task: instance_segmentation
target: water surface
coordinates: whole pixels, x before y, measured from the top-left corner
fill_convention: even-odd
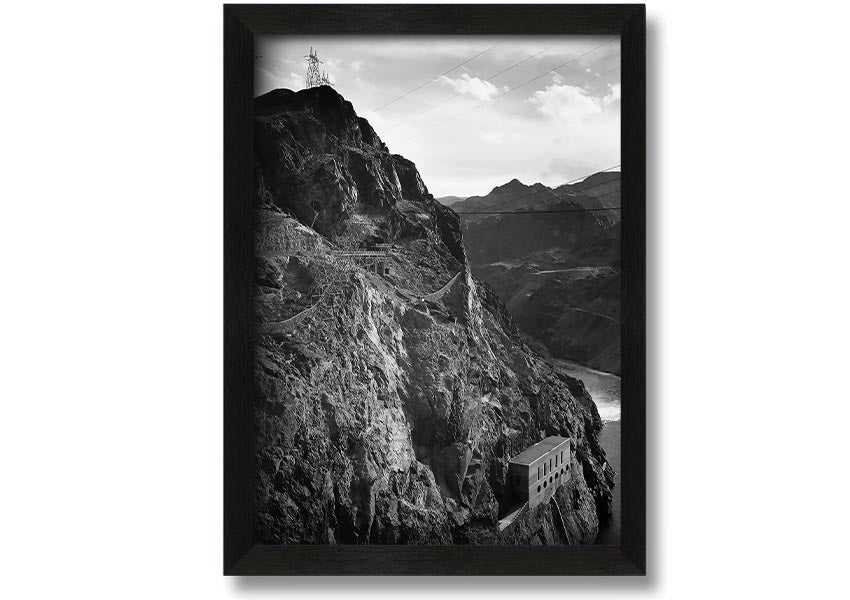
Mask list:
[[[616,474],[614,483],[611,520],[601,526],[595,543],[603,545],[620,545],[621,499],[620,495],[621,483],[620,471],[621,467],[621,431],[620,427],[621,385],[619,376],[595,370],[563,360],[556,360],[556,366],[565,373],[582,381],[596,404],[600,415],[604,423],[603,428],[599,435],[600,444],[605,451],[607,459]]]
[[[584,382],[585,386],[596,404],[602,421],[618,421],[620,417],[620,400],[621,384],[619,376],[596,370],[560,359],[555,359],[556,366],[563,372]]]

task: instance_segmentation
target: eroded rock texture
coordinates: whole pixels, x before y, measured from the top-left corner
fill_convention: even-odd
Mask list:
[[[582,383],[559,373],[525,344],[498,298],[471,276],[457,214],[433,200],[412,162],[390,153],[366,121],[332,88],[321,87],[297,92],[277,90],[257,99],[255,121],[257,198],[255,302],[256,314],[257,533],[260,543],[493,544],[593,543],[601,517],[610,512],[612,473],[596,438],[602,423]],[[573,478],[556,493],[557,507],[550,503],[527,514],[500,534],[496,521],[517,501],[505,492],[508,459],[547,435],[571,437]],[[393,246],[385,263],[375,269],[371,258],[351,257],[352,252],[374,249],[381,243]]]

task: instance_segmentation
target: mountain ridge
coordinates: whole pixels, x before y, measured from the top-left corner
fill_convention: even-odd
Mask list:
[[[580,208],[594,210],[611,223],[619,223],[619,213],[615,210],[599,210],[619,207],[619,172],[601,172],[590,175],[580,182],[572,184],[563,184],[552,188],[538,182],[531,185],[524,184],[516,178],[504,184],[495,187],[485,196],[470,196],[464,200],[451,203],[453,210],[460,214],[493,211],[504,212],[508,211],[551,210],[553,204],[563,200],[571,202]],[[473,214],[466,218],[472,221],[479,220],[484,216]]]
[[[301,91],[277,90],[256,99],[255,136],[257,207],[255,297],[257,332],[255,372],[257,395],[257,538],[262,543],[491,544],[593,543],[601,521],[610,514],[613,473],[597,440],[602,420],[582,382],[559,372],[526,344],[499,298],[473,275],[458,214],[433,199],[412,161],[390,152],[371,127],[337,91],[324,86]],[[513,504],[506,471],[510,457],[550,434],[571,438],[570,479],[555,495],[566,508],[563,531],[549,505],[535,508],[502,533],[496,522]]]
[[[541,201],[536,193],[518,194],[517,179],[493,190],[511,189],[509,199],[486,197],[478,201],[483,210],[506,211],[517,214],[495,215],[477,214],[464,216],[464,237],[474,274],[488,283],[503,300],[513,319],[524,332],[541,341],[552,356],[616,374],[620,373],[620,277],[620,220],[618,211],[604,209],[619,206],[619,172],[593,174],[579,183],[559,186]],[[565,211],[558,215],[534,211]],[[455,209],[463,216],[463,208],[455,205]]]

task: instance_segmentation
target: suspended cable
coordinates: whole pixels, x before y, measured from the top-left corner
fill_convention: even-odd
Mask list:
[[[578,85],[577,87],[582,88],[591,82],[596,80],[609,74],[621,68],[621,66],[617,66],[586,81]],[[513,116],[525,111],[532,107],[534,105],[528,105],[517,111],[508,114],[507,116]]]
[[[505,205],[515,201],[548,191],[552,191],[552,188],[547,187],[542,190],[539,190],[519,196],[500,202],[489,207],[490,209]],[[599,171],[595,171],[589,174],[566,182],[560,185],[559,187],[581,181],[597,174],[608,172],[622,165],[618,164]],[[582,192],[611,182],[609,181],[585,188],[585,190],[576,190]],[[555,200],[561,197],[556,197],[554,198],[548,198],[544,200]],[[460,214],[473,214],[469,212],[459,213]]]
[[[509,71],[518,66],[556,46],[565,43],[570,40],[566,39],[560,41],[545,48],[496,73],[485,78],[484,81],[489,81],[502,74]],[[387,131],[392,130],[411,120],[447,103],[452,100],[463,95],[461,92],[445,99],[430,107],[403,120],[388,127]]]
[[[415,135],[405,139],[399,143],[403,143],[415,139],[433,131],[442,126],[457,119],[466,114],[509,94],[514,92],[531,83],[556,71],[556,70],[564,67],[619,39],[619,37],[612,39],[553,68],[515,87],[454,116],[438,124]]]
[[[457,213],[460,215],[518,215],[529,215],[546,214],[565,213],[588,212],[599,212],[619,210],[622,208],[620,207],[601,207],[599,208],[587,208],[542,210],[536,211],[527,210],[515,211],[503,211],[475,212]]]
[[[618,66],[594,77],[578,85],[577,87],[583,87],[591,82],[607,75],[621,68],[622,67]],[[444,160],[452,159],[468,152],[468,145],[467,148],[462,148],[458,151],[443,157]],[[528,104],[519,110],[512,113],[508,113],[505,117],[511,117],[521,113],[533,107],[533,104]]]
[[[477,58],[496,47],[506,42],[510,38],[506,38],[481,52],[445,71],[433,78],[417,86],[377,108],[372,112],[377,112],[406,97],[416,91],[426,86],[441,77]]]

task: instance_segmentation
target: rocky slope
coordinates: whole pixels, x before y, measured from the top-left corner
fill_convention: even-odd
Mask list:
[[[277,90],[256,99],[255,137],[257,190],[255,303],[256,317],[257,533],[260,543],[499,544],[593,543],[600,518],[610,513],[613,474],[596,437],[602,425],[595,407],[581,382],[559,373],[527,346],[497,296],[471,274],[457,214],[433,200],[412,162],[390,153],[366,121],[330,87],[299,91]],[[571,480],[557,491],[556,500],[566,523],[562,529],[551,504],[539,507],[500,534],[495,521],[516,502],[505,490],[508,459],[548,434],[572,438]],[[366,248],[387,248],[389,253],[377,269],[374,258],[351,255]]]

